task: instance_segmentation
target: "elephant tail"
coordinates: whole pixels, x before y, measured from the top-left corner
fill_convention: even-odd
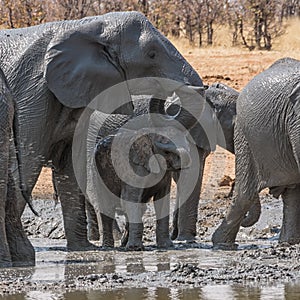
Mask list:
[[[256,194],[254,201],[254,202],[251,207],[247,214],[243,220],[241,224],[242,227],[249,227],[253,225],[258,221],[261,214],[261,205],[258,194]]]
[[[32,202],[32,198],[24,179],[23,166],[22,160],[21,149],[19,142],[20,141],[19,128],[19,124],[18,120],[17,109],[14,101],[14,107],[13,128],[13,135],[14,145],[16,153],[16,157],[17,161],[19,178],[19,187],[21,191],[21,193],[25,201],[28,205],[32,212],[37,216],[39,216],[38,212],[34,209]]]

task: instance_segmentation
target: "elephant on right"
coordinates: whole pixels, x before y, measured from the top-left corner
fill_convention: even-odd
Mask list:
[[[240,93],[237,102],[237,112],[234,136],[236,160],[236,171],[235,194],[234,200],[222,223],[213,234],[212,240],[215,248],[236,248],[235,240],[242,221],[247,212],[255,200],[257,193],[268,186],[271,194],[276,197],[282,196],[283,202],[283,220],[279,241],[292,244],[300,242],[300,61],[290,58],[284,58],[277,61],[266,70],[253,78]]]

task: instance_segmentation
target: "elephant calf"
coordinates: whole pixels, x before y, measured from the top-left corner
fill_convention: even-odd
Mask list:
[[[113,222],[116,208],[121,204],[128,218],[128,241],[125,248],[132,250],[139,250],[143,249],[142,239],[143,229],[142,217],[146,203],[153,197],[157,220],[156,233],[157,247],[166,248],[173,246],[169,236],[169,200],[172,172],[189,167],[191,163],[190,144],[187,139],[187,132],[181,131],[185,128],[189,129],[196,120],[184,110],[173,117],[164,115],[164,101],[152,98],[149,103],[150,121],[156,125],[149,132],[139,133],[142,128],[138,125],[138,130],[118,130],[114,133],[100,136],[95,151],[95,160],[97,168],[103,182],[100,199],[93,202],[93,197],[88,197],[96,210],[98,220],[100,215],[103,228],[103,246],[114,247],[114,242],[112,232]],[[141,113],[143,105],[139,105],[137,114]],[[124,149],[127,145],[131,146],[128,154]],[[199,104],[199,111],[202,112],[203,100]],[[110,123],[119,123],[115,120],[106,121],[106,125]],[[126,123],[135,122],[135,117]],[[198,99],[189,99],[194,103]],[[190,105],[186,100],[186,106]],[[192,98],[197,98],[194,94]],[[116,165],[119,172],[116,171]]]
[[[283,222],[279,240],[283,242],[294,243],[300,243],[300,116],[300,61],[289,58],[279,60],[266,70],[253,78],[242,91],[237,101],[237,112],[235,130],[236,176],[235,188],[236,192],[234,201],[222,223],[213,235],[213,243],[215,247],[224,248],[235,247],[235,239],[244,216],[257,197],[257,193],[266,187],[270,187],[270,193],[277,197],[281,195],[283,199]]]

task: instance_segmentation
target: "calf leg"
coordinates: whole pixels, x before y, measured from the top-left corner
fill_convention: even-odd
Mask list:
[[[122,193],[121,197],[122,205],[127,215],[128,221],[128,231],[129,231],[127,244],[126,245],[127,250],[144,250],[142,239],[143,235],[143,225],[142,218],[145,204],[141,203],[143,189],[140,189],[126,185],[122,189]]]
[[[300,243],[300,186],[299,184],[295,187],[290,187],[286,188],[286,189],[282,195],[283,201],[283,216],[281,232],[279,238],[279,242],[286,242],[292,244]]]
[[[86,208],[87,219],[88,227],[88,239],[94,241],[98,241],[100,238],[99,228],[97,218],[97,216],[93,207],[87,200],[84,199],[83,201],[85,200]],[[83,194],[79,196],[82,197],[84,197],[85,198]]]
[[[154,197],[154,204],[156,216],[156,240],[158,248],[168,248],[173,246],[173,244],[170,238],[169,227],[170,200],[170,188],[171,180],[169,180],[168,184],[166,184],[165,188],[158,192]]]
[[[102,213],[101,214],[102,232],[102,246],[105,247],[109,247],[113,248],[114,246],[113,227],[113,225],[114,219]]]

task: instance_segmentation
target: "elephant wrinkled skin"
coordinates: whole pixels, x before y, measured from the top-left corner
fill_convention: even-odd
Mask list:
[[[236,112],[236,101],[239,94],[236,90],[222,83],[214,83],[205,91],[206,109],[196,125],[191,130],[191,135],[198,149],[199,161],[199,170],[197,183],[193,191],[187,200],[183,205],[180,204],[181,192],[182,187],[178,185],[177,190],[176,207],[173,218],[173,226],[172,239],[175,240],[191,242],[195,240],[196,234],[196,226],[198,215],[198,210],[199,198],[202,182],[203,172],[207,155],[214,149],[217,144],[234,154],[234,146],[233,141],[234,127]],[[211,114],[215,114],[216,122],[211,123]],[[174,178],[177,183],[180,173],[174,173]]]
[[[5,76],[0,68],[0,109],[1,113],[0,126],[0,186],[0,267],[15,266],[19,266],[23,265],[22,261],[24,256],[29,260],[27,264],[32,265],[35,263],[35,256],[33,247],[25,235],[20,219],[16,218],[17,212],[17,204],[15,199],[16,188],[12,174],[12,163],[13,157],[16,157],[18,164],[17,172],[20,178],[22,192],[26,201],[29,201],[28,194],[26,194],[26,187],[23,183],[21,173],[23,168],[21,155],[19,147],[18,133],[17,114],[15,110],[15,104]],[[16,246],[20,241],[20,247]]]
[[[116,209],[121,205],[128,218],[128,242],[126,239],[126,248],[132,250],[139,250],[143,249],[142,239],[143,229],[142,217],[145,205],[153,196],[157,220],[156,231],[157,244],[159,248],[167,248],[173,245],[169,236],[169,196],[172,176],[172,172],[188,168],[191,162],[190,144],[187,138],[188,129],[196,122],[196,118],[187,115],[185,110],[180,111],[175,117],[165,116],[164,107],[164,101],[153,98],[149,100],[145,96],[135,97],[135,116],[127,120],[118,116],[108,118],[100,129],[95,154],[95,159],[97,170],[103,181],[104,185],[99,180],[98,194],[88,193],[89,200],[95,208],[99,220],[101,219],[103,230],[103,246],[114,247],[112,230]],[[193,110],[194,116],[200,116],[204,101],[194,92],[188,100],[180,98],[186,110],[193,101],[198,108]],[[148,113],[151,121],[149,131],[142,131],[134,125],[141,116],[148,118]],[[113,143],[117,140],[117,153],[113,155]],[[140,177],[131,184],[129,180],[136,176]],[[131,147],[128,153],[124,150],[127,144]],[[92,175],[88,178],[92,180],[98,176]],[[117,172],[116,168],[121,170],[122,176]],[[96,186],[98,182],[94,182],[89,186]],[[124,126],[131,128],[124,130]],[[157,114],[162,115],[158,119]],[[159,153],[159,157],[153,156]],[[107,187],[108,192],[104,193]]]
[[[283,217],[282,226],[279,242],[300,243],[300,203],[299,199],[300,181],[300,141],[299,137],[300,131],[300,61],[290,58],[285,58],[279,60],[263,72],[253,78],[242,91],[237,101],[237,112],[235,132],[236,173],[235,196],[234,201],[222,223],[213,235],[213,243],[216,248],[229,248],[236,247],[235,241],[242,219],[256,198],[257,193],[268,186],[272,194],[277,197],[281,195],[283,199]]]
[[[95,96],[109,87],[128,79],[151,76],[169,78],[187,84],[203,86],[200,77],[167,39],[155,29],[145,16],[136,12],[119,12],[77,20],[55,22],[27,28],[0,31],[0,44],[1,60],[0,64],[11,88],[19,113],[21,147],[24,154],[24,178],[30,193],[36,183],[42,167],[50,162],[54,167],[57,186],[62,206],[68,250],[78,250],[93,249],[93,245],[87,240],[86,218],[83,199],[79,193],[72,165],[72,141],[75,128],[82,111]],[[128,104],[115,111],[127,114],[132,112],[132,106]]]

